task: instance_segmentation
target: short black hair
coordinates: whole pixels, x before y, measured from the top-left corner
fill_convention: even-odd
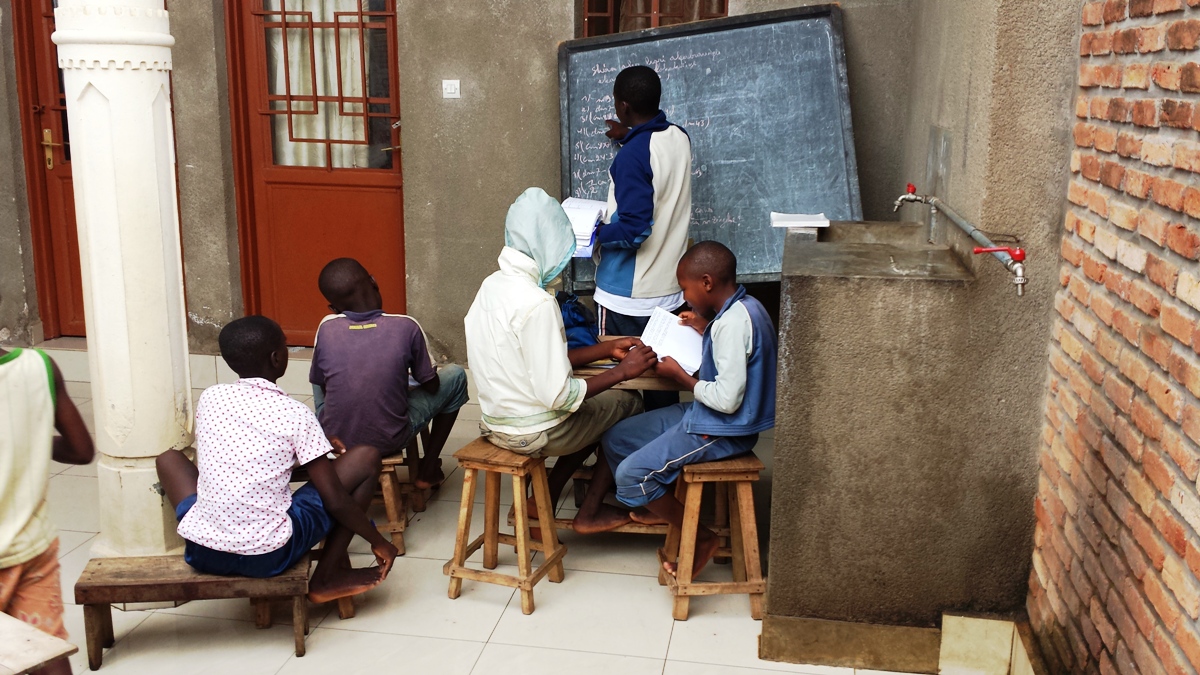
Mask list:
[[[731,284],[736,282],[736,257],[730,249],[719,242],[708,240],[697,243],[689,248],[681,259],[679,265],[680,270],[689,278],[697,278],[704,274],[708,274],[717,284]]]
[[[661,97],[661,81],[656,71],[646,65],[630,66],[622,70],[615,79],[613,92],[614,98],[624,101],[629,104],[632,110],[639,115],[653,115],[659,110]]]
[[[224,326],[219,335],[219,347],[222,357],[231,369],[240,376],[255,375],[266,371],[271,354],[287,341],[280,326],[272,319],[259,315],[252,315],[237,319]]]
[[[338,258],[328,263],[322,270],[318,279],[318,286],[320,291],[330,304],[341,305],[352,296],[362,282],[369,279],[369,274],[366,270],[355,258]]]

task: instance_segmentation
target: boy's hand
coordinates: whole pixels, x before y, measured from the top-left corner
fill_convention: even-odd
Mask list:
[[[616,141],[620,141],[625,138],[631,128],[625,126],[618,121],[614,120],[605,120],[605,123],[609,128],[605,135],[609,138]]]
[[[606,343],[612,346],[611,357],[615,360],[620,361],[625,359],[631,349],[635,347],[642,347],[643,344],[640,338],[632,337],[628,337],[609,341]]]
[[[346,452],[346,447],[343,441],[336,436],[328,438],[333,449],[332,451],[334,455],[341,456]]]
[[[691,327],[699,333],[703,334],[709,322],[703,316],[691,311],[685,311],[678,314],[680,324]]]
[[[385,579],[393,565],[395,559],[399,553],[397,548],[387,540],[384,540],[379,543],[372,546],[372,552],[375,556],[380,568],[381,580]]]
[[[676,360],[668,356],[658,363],[656,367],[656,372],[659,376],[669,378],[679,382],[683,382],[687,379],[690,379],[690,374],[686,373]]]
[[[613,369],[621,375],[622,381],[636,378],[653,368],[658,361],[657,356],[649,347],[639,346],[629,349],[624,359]]]

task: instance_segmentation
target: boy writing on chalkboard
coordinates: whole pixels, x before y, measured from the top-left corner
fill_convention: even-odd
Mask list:
[[[660,107],[661,83],[656,71],[646,66],[632,66],[621,71],[614,82],[613,97],[617,121],[609,120],[607,136],[622,144],[609,170],[608,220],[597,231],[598,258],[595,297],[601,335],[640,336],[656,306],[673,312],[683,305],[683,295],[675,277],[676,265],[686,250],[691,209],[691,145],[686,131],[668,121]],[[646,392],[645,401],[648,410],[679,402],[675,392]]]

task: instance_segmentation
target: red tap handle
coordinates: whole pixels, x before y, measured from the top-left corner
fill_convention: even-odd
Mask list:
[[[1019,247],[1013,248],[1011,247],[1002,246],[998,247],[976,247],[972,250],[975,254],[999,252],[1005,252],[1009,254],[1015,262],[1024,262],[1026,258],[1025,250]]]
[[[917,190],[915,185],[911,183],[908,183],[906,189],[907,194],[915,195]]]

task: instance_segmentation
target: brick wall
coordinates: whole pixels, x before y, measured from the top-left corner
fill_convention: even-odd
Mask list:
[[[1110,0],[1083,4],[1073,152],[1050,361],[1049,388],[1041,447],[1035,544],[1027,608],[1046,657],[1059,670],[1111,673],[1194,673],[1200,666],[1200,500],[1196,484],[1200,460],[1200,174],[1200,0]]]

